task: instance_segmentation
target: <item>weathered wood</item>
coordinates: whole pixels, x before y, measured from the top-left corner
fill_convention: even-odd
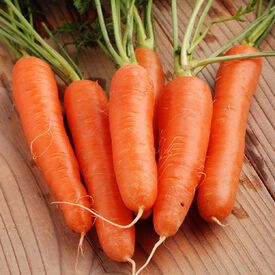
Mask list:
[[[176,236],[167,240],[143,274],[272,274],[275,268],[274,211],[274,202],[268,192],[274,193],[274,146],[274,61],[269,58],[265,60],[263,72],[250,112],[246,146],[247,157],[244,164],[237,201],[233,211],[227,222],[228,226],[224,228],[206,223],[200,218],[194,204],[186,220]],[[39,170],[32,161],[12,98],[11,87],[11,72],[14,59],[8,52],[6,48],[0,45],[0,219],[0,274],[50,274],[94,274],[130,274],[130,268],[128,264],[117,263],[107,258],[99,247],[94,228],[84,243],[85,256],[80,258],[75,272],[75,262],[79,236],[68,229],[57,206],[49,205],[54,199]],[[172,74],[172,57],[169,1],[163,0],[155,3],[159,49],[168,79]],[[89,49],[80,55],[80,64],[86,76],[104,79],[108,85],[114,69],[110,61],[97,49]],[[137,227],[137,240],[135,258],[139,266],[143,263],[157,238],[152,226],[151,219],[140,223]],[[217,26],[197,54],[207,54],[224,42],[226,38],[240,30],[240,23]],[[46,9],[53,25],[69,19],[68,12],[62,7],[50,13],[50,5]],[[179,2],[179,17],[182,28],[190,13],[192,0]],[[229,15],[221,0],[216,2],[211,12],[212,16]],[[207,67],[201,75],[212,85],[217,65]],[[266,50],[275,48],[274,32],[261,47]]]

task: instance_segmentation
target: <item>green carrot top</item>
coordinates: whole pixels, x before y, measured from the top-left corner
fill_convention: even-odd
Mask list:
[[[120,67],[125,64],[136,63],[136,60],[134,52],[133,39],[133,35],[134,21],[133,17],[134,9],[134,0],[130,0],[125,2],[125,13],[127,14],[126,19],[126,24],[124,32],[122,34],[121,19],[121,0],[110,0],[112,16],[113,26],[113,33],[116,47],[113,46],[110,39],[102,11],[101,0],[94,0],[98,16],[99,24],[101,29],[103,42],[100,40],[96,41],[102,49],[114,62],[114,63]]]
[[[17,58],[28,55],[36,56],[43,59],[50,64],[55,72],[67,83],[76,80],[81,79],[82,75],[77,65],[73,61],[61,45],[56,40],[60,53],[51,47],[35,30],[33,26],[33,20],[30,5],[28,5],[28,15],[26,19],[22,13],[21,7],[18,1],[5,0],[3,1],[6,5],[6,11],[1,8],[0,11],[0,38],[15,54]],[[45,27],[47,31],[46,25]]]
[[[275,0],[270,0],[267,5],[265,9],[265,11],[263,7],[263,2],[264,1],[260,0],[258,1],[257,10],[257,19],[262,17],[264,15],[264,19],[257,24],[255,26],[245,37],[241,42],[241,44],[248,44],[254,47],[259,47],[260,45],[271,30],[273,28],[275,21],[275,16],[274,12],[275,4]]]
[[[268,6],[264,13],[259,13],[258,18],[246,28],[238,34],[229,40],[221,47],[209,56],[208,58],[199,60],[194,58],[193,55],[196,48],[205,37],[213,25],[232,20],[243,21],[242,16],[254,10],[257,1],[254,0],[243,9],[242,7],[237,10],[236,14],[230,17],[212,21],[202,32],[202,27],[206,16],[212,4],[213,0],[203,1],[205,0],[197,0],[194,7],[185,31],[181,47],[179,46],[178,35],[177,8],[177,0],[172,0],[172,13],[173,35],[174,61],[174,70],[176,76],[182,76],[195,75],[207,65],[213,63],[231,60],[257,57],[262,56],[274,56],[275,52],[267,52],[227,56],[218,56],[230,47],[239,39],[248,35],[257,37],[249,40],[254,45],[267,34],[267,22],[273,22],[275,12],[274,5]],[[196,19],[199,15],[200,11],[205,1],[206,3],[196,24]],[[257,35],[255,36],[256,31]]]

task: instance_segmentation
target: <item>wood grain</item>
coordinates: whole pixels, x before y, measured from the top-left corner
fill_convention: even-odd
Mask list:
[[[274,89],[275,85],[274,70],[274,59],[265,59],[263,73],[250,111],[246,143],[246,157],[241,177],[238,197],[232,215],[227,219],[228,226],[223,228],[205,223],[200,217],[194,204],[191,209],[186,220],[176,236],[167,240],[157,252],[152,262],[143,274],[273,274],[275,267],[275,243],[274,236],[275,212],[274,202],[270,194],[274,194],[275,158],[274,149],[275,145],[274,134]],[[76,254],[79,237],[68,229],[57,206],[51,206],[50,202],[54,200],[39,170],[34,164],[25,141],[17,112],[13,104],[11,89],[11,72],[14,59],[4,46],[0,45],[0,220],[0,274],[47,274],[51,275],[60,274],[130,274],[130,267],[126,264],[116,263],[107,258],[100,247],[93,228],[84,244],[85,256],[80,258],[75,271]],[[158,49],[162,59],[168,79],[172,77],[172,55],[170,26],[171,22],[168,0],[162,0],[155,3],[156,25],[158,37]],[[114,68],[110,61],[97,49],[89,49],[80,55],[80,65],[86,76],[104,80],[107,90]],[[138,224],[136,250],[134,258],[139,266],[144,262],[157,238],[150,219]],[[239,22],[217,26],[198,51],[199,56],[208,54],[241,28]],[[53,26],[71,18],[63,5],[54,11],[48,2],[44,8]],[[190,12],[193,1],[179,1],[179,20],[183,29]],[[221,1],[216,1],[211,12],[211,17],[228,15],[230,13]],[[217,65],[206,67],[200,76],[205,79],[212,85]],[[274,31],[262,46],[264,50],[275,49]],[[234,1],[235,7],[242,1]],[[253,20],[253,16],[247,16],[248,20]]]

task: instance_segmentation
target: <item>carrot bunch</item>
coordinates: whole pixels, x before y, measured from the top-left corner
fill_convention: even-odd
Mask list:
[[[56,197],[63,210],[68,226],[75,231],[82,234],[81,243],[85,234],[92,227],[92,215],[97,217],[95,224],[100,243],[105,253],[114,260],[121,261],[127,261],[134,265],[131,259],[134,252],[135,237],[131,211],[124,205],[119,192],[113,167],[111,142],[109,128],[109,118],[108,101],[105,93],[97,83],[89,80],[84,80],[77,66],[63,49],[61,55],[48,45],[43,40],[24,17],[18,7],[7,0],[6,4],[10,13],[0,10],[1,15],[0,20],[2,24],[0,28],[7,44],[15,50],[19,59],[13,69],[13,95],[30,148],[33,158],[41,169],[49,185]],[[64,92],[64,106],[75,149],[75,155],[71,146],[64,126],[61,105],[58,98],[58,92],[53,73],[48,63],[66,83],[70,83]],[[80,171],[84,179],[88,192],[81,182]],[[93,198],[91,204],[89,197]]]
[[[132,263],[132,274],[139,274],[148,264],[157,248],[169,237],[175,235],[185,218],[198,188],[197,202],[200,213],[207,221],[221,223],[229,214],[235,201],[243,157],[245,128],[249,106],[261,72],[261,57],[275,55],[274,52],[259,53],[256,48],[275,22],[275,12],[274,1],[270,1],[265,11],[259,6],[258,18],[251,25],[212,54],[209,58],[200,59],[194,58],[196,48],[204,38],[212,25],[231,20],[237,20],[254,8],[255,1],[232,17],[214,21],[202,31],[204,20],[213,1],[197,0],[186,28],[181,45],[178,38],[177,0],[172,1],[174,67],[174,78],[164,86],[164,75],[160,60],[156,52],[152,13],[152,0],[147,1],[141,16],[133,1],[110,0],[114,40],[112,45],[105,21],[100,0],[94,0],[101,32],[98,44],[118,67],[111,81],[109,100],[97,82],[85,80],[77,66],[63,48],[59,45],[60,53],[49,46],[37,33],[30,22],[22,14],[19,3],[15,5],[9,0],[5,0],[8,12],[0,9],[0,33],[3,40],[15,53],[18,58],[13,70],[13,95],[32,156],[42,171],[49,185],[61,206],[67,223],[70,228],[84,236],[91,227],[95,215],[95,224],[100,243],[105,253],[113,260]],[[140,218],[148,216],[152,209],[155,232],[160,236],[145,264],[136,272],[133,257],[135,245],[135,232],[134,225]],[[215,85],[215,100],[212,99],[210,86],[196,75],[206,66],[215,62],[221,62]],[[51,67],[67,84],[64,95],[64,108],[74,146],[74,152],[64,126],[57,87]],[[228,49],[240,38],[245,36],[242,44]],[[121,13],[125,13],[125,26],[122,27]],[[84,177],[85,186],[81,183],[80,174]],[[158,147],[158,161],[154,158]],[[137,47],[134,47],[134,33]],[[137,214],[133,220],[132,212]],[[227,50],[223,56],[218,56]]]

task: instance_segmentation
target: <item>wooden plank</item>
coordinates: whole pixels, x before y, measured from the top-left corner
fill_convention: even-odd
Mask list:
[[[130,274],[130,265],[117,263],[107,258],[100,247],[93,229],[84,245],[85,256],[79,258],[76,272],[74,267],[79,236],[68,229],[57,206],[49,205],[55,199],[47,187],[39,170],[32,161],[12,99],[11,90],[11,74],[13,57],[9,55],[6,49],[0,45],[0,210],[0,274],[94,274]],[[250,112],[247,145],[247,155],[241,176],[239,193],[233,212],[227,221],[229,225],[225,228],[207,224],[200,218],[194,204],[186,220],[176,236],[167,240],[157,253],[144,274],[268,274],[272,274],[275,268],[274,213],[274,203],[265,185],[273,183],[270,178],[274,173],[271,165],[273,161],[272,149],[274,145],[271,128],[267,118],[272,118],[271,107],[275,104],[271,100],[274,95],[274,81],[273,77],[274,69],[271,59],[267,59],[264,65],[263,75],[257,92],[258,96],[254,101]],[[170,20],[168,0],[157,1],[155,12],[158,19],[157,26],[159,49],[168,79],[172,76],[172,51],[170,41]],[[106,80],[107,87],[114,70],[113,64],[97,49],[89,49],[80,55],[80,64],[87,77],[94,77]],[[137,225],[137,243],[134,258],[139,266],[143,263],[157,238],[150,219]],[[230,24],[230,27],[218,27],[213,31],[215,37],[209,38],[203,46],[203,52],[207,54],[240,28],[239,24]],[[69,19],[68,13],[62,6],[54,11],[48,6],[48,13],[51,17],[51,23],[55,25],[64,19]],[[179,15],[182,26],[190,13],[192,1],[178,1],[180,4]],[[212,84],[217,66],[210,66],[200,75]],[[227,13],[226,9],[220,5],[215,5],[216,13]],[[262,46],[275,49],[272,38]],[[258,175],[251,165],[251,161],[255,165]],[[203,53],[200,48],[199,55]]]

